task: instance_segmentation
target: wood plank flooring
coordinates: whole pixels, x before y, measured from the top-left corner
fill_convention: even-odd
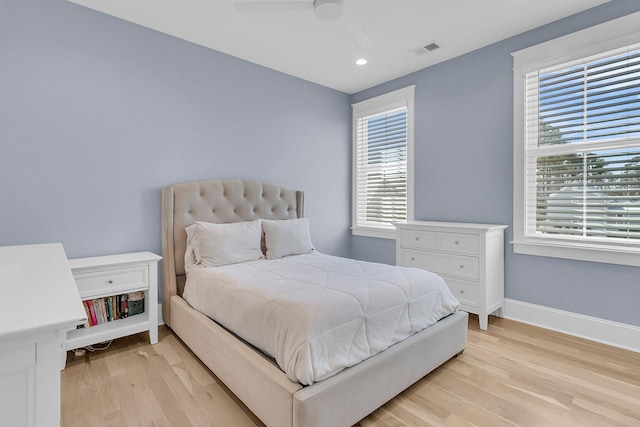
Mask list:
[[[534,426],[627,427],[640,426],[640,354],[618,349],[507,320],[491,317],[488,331],[479,331],[477,316],[470,315],[467,349],[462,355],[449,361],[360,422],[360,427],[413,426]],[[262,426],[259,420],[245,408],[167,327],[160,327],[160,343],[151,347],[146,333],[116,340],[108,350],[76,358],[69,352],[67,367],[62,373],[62,427],[159,426],[183,427],[198,426]]]

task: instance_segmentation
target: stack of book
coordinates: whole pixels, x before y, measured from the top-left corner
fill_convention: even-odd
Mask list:
[[[94,326],[115,320],[127,318],[129,315],[129,301],[132,294],[122,294],[88,300],[84,300],[83,303],[86,313],[88,321],[84,326]],[[136,312],[130,314],[138,314],[140,313]]]

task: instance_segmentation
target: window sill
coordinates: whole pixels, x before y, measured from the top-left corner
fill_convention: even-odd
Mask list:
[[[632,266],[640,266],[640,249],[627,247],[604,247],[581,245],[573,245],[569,243],[563,244],[551,244],[547,242],[512,242],[515,254],[522,254],[567,259]]]
[[[368,227],[351,227],[352,235],[357,236],[361,236],[378,238],[391,239],[396,240],[396,229],[384,229]]]

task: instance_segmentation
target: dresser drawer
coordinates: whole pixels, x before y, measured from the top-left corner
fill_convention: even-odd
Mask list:
[[[400,237],[400,244],[404,247],[409,247],[429,249],[435,249],[437,244],[436,243],[436,234],[438,233],[428,231],[406,230],[402,230]]]
[[[131,291],[138,288],[141,289],[147,288],[146,273],[147,269],[143,267],[138,267],[134,268],[125,268],[108,270],[95,272],[79,273],[74,274],[75,280],[82,298],[104,295],[113,295],[120,291]]]
[[[473,280],[477,280],[479,272],[479,263],[477,258],[459,255],[444,254],[435,252],[408,250],[400,250],[401,259],[397,261],[405,266],[422,268],[439,274]]]
[[[450,277],[443,276],[452,294],[462,304],[477,307],[479,306],[478,299],[478,282],[469,282]]]
[[[448,233],[440,232],[437,235],[437,248],[443,251],[467,254],[472,255],[478,255],[479,252],[478,247],[478,235],[474,234]]]

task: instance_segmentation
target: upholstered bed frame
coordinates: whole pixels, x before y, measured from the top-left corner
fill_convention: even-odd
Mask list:
[[[162,189],[162,303],[164,321],[249,409],[269,427],[312,427],[317,426],[336,427],[353,425],[425,375],[465,349],[467,333],[467,314],[463,312],[456,313],[380,353],[323,381],[307,386],[290,381],[281,370],[263,355],[190,306],[182,297],[185,280],[184,257],[186,242],[185,228],[197,221],[224,223],[258,219],[289,219],[303,216],[303,193],[276,185],[252,181],[228,180],[213,180],[179,184]]]

